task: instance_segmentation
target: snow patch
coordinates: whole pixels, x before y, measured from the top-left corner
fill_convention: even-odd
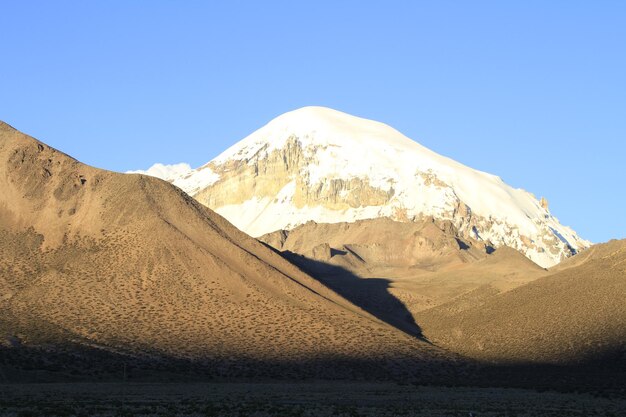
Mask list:
[[[168,165],[159,163],[156,163],[146,170],[142,170],[128,171],[125,173],[132,174],[140,174],[147,175],[159,178],[168,181],[170,181],[181,176],[191,173],[192,169],[190,165],[186,163],[181,163]]]

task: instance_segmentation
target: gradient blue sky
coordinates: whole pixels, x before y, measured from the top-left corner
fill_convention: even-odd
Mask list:
[[[117,171],[148,168],[155,162],[187,162],[197,167],[281,113],[308,105],[322,105],[387,123],[429,148],[478,169],[499,175],[508,183],[549,199],[553,213],[588,239],[598,242],[626,236],[626,2],[622,1],[319,1],[53,1],[0,1],[0,119],[89,164]]]

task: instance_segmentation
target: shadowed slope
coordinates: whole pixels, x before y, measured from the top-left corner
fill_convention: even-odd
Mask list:
[[[582,254],[580,259],[573,258],[550,275],[508,292],[492,297],[481,304],[461,308],[458,300],[425,312],[417,316],[425,330],[425,334],[437,342],[451,349],[477,358],[506,362],[567,363],[606,358],[613,360],[622,356],[622,363],[626,364],[626,301],[626,241],[613,241],[594,247]]]
[[[170,184],[147,176],[118,174],[89,167],[5,125],[0,124],[0,303],[0,333],[27,345],[67,341],[136,353],[146,353],[188,358],[263,361],[308,361],[340,357],[362,360],[402,357],[415,362],[444,359],[449,356],[384,324],[331,291]]]

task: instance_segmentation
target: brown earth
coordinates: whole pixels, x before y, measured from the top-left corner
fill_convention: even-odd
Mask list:
[[[438,344],[469,356],[484,360],[513,363],[544,363],[559,364],[580,362],[604,357],[611,361],[626,361],[626,240],[597,245],[554,268],[549,275],[503,294],[498,294],[477,304],[463,305],[463,300],[455,300],[416,316],[428,337]]]
[[[414,338],[381,321],[311,278],[261,243],[237,230],[234,226],[169,183],[148,176],[113,173],[88,166],[0,122],[0,338],[9,350],[16,346],[53,346],[68,342],[106,351],[215,361],[227,363],[297,363],[300,370],[329,360],[374,361],[384,368],[420,368],[421,364],[456,360],[455,356]]]

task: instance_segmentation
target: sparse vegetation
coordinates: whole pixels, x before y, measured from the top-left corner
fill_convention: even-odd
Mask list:
[[[87,416],[102,417],[125,416],[148,417],[166,416],[211,417],[251,416],[262,417],[349,417],[452,416],[467,417],[472,413],[476,416],[556,417],[561,416],[618,416],[626,407],[626,400],[599,398],[588,395],[564,394],[550,392],[540,393],[523,390],[463,388],[437,388],[406,386],[384,383],[304,383],[293,383],[128,384],[60,384],[1,386],[3,396],[0,402],[0,416],[47,416]]]

